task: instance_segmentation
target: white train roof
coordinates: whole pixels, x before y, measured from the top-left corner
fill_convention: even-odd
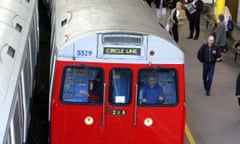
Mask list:
[[[68,53],[69,47],[78,41],[85,37],[91,37],[97,34],[106,33],[120,33],[132,33],[146,35],[152,38],[157,38],[154,40],[158,40],[157,45],[154,41],[151,45],[155,43],[158,47],[162,47],[164,50],[164,52],[157,56],[170,57],[171,56],[181,61],[171,63],[183,63],[184,57],[182,51],[177,47],[172,38],[165,29],[161,28],[159,24],[156,16],[156,12],[149,8],[147,4],[140,0],[73,0],[69,1],[63,0],[55,0],[51,2],[54,4],[55,2],[55,11],[56,12],[52,11],[52,21],[53,27],[55,24],[55,34],[56,46],[58,50],[58,58],[62,57],[64,60],[64,53]],[[93,44],[95,40],[87,40],[91,43],[91,41]],[[168,53],[174,51],[175,48],[176,53]],[[74,53],[72,49],[71,51],[72,55]],[[169,48],[163,47],[163,45]],[[166,63],[166,60],[162,63]],[[130,61],[126,61],[127,63]],[[158,43],[161,42],[162,44]]]
[[[28,33],[29,29],[30,21],[33,11],[34,4],[36,4],[36,2],[32,0],[29,1],[25,0],[18,0],[20,1],[12,0],[6,0],[4,1],[0,1],[0,18],[1,16],[0,25],[0,107],[1,105],[0,112],[0,143],[2,142],[6,128],[10,111],[14,97],[13,98],[16,88],[16,82],[18,77],[20,73],[20,68],[22,65],[22,58],[24,54],[24,50],[25,44],[27,40],[26,37]]]
[[[156,35],[163,38],[170,40],[171,38],[167,35],[165,30],[160,27],[157,20],[155,10],[153,14],[153,12],[145,3],[140,0],[73,0],[69,1],[63,0],[55,0],[56,6],[56,35],[57,45],[58,47],[65,43],[66,39],[70,40],[76,37],[84,35],[91,33],[99,33],[119,31],[124,32],[130,32]]]

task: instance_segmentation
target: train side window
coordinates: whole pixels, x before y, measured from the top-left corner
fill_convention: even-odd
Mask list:
[[[125,69],[115,68],[111,70],[110,75],[110,79],[109,86],[110,84],[109,93],[109,102],[114,105],[125,105],[130,103],[131,99],[131,95],[132,75],[132,71],[129,69]]]
[[[138,92],[138,105],[146,105],[146,106],[150,105],[163,106],[172,105],[176,105],[178,99],[177,94],[177,74],[176,70],[172,69],[142,69],[139,73],[138,77],[139,79],[138,83],[139,87]]]
[[[64,79],[62,84],[61,97],[62,101],[66,103],[73,103],[94,104],[101,104],[103,100],[103,71],[101,68],[91,67],[66,67],[64,70],[63,79]]]

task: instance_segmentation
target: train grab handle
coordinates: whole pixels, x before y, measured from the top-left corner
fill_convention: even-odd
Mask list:
[[[136,83],[136,94],[135,98],[134,111],[134,118],[133,125],[136,126],[137,112],[137,98],[138,92],[137,94],[138,90],[138,86]]]
[[[104,127],[105,121],[105,93],[106,87],[106,83],[104,83],[104,87],[103,96],[103,103],[102,107],[103,105],[102,110],[102,124]]]

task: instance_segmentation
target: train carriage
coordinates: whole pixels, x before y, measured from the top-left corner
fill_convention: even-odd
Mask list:
[[[171,37],[158,23],[152,10],[148,8],[147,4],[139,0],[93,0],[83,1],[75,0],[69,1],[57,0],[55,1],[50,1],[51,5],[52,32],[51,45],[51,70],[50,79],[51,83],[49,101],[50,141],[51,144],[72,143],[94,144],[98,143],[107,144],[114,143],[114,144],[137,143],[141,144],[149,143],[184,143],[184,133],[186,109],[185,104],[184,67],[184,54],[173,41]]]
[[[37,1],[29,0],[10,0],[6,1],[0,1],[0,14],[1,18],[0,23],[0,107],[1,105],[0,114],[0,144],[15,144],[26,143],[27,141],[28,130],[30,121],[30,112],[32,95],[34,87],[38,52],[39,48],[38,14],[38,6]]]

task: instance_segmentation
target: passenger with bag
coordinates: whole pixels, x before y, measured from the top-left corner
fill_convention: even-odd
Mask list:
[[[230,17],[227,23],[227,31],[232,31],[234,29],[234,25],[232,19]]]
[[[226,6],[224,6],[223,10],[222,14],[223,12],[224,18],[226,29],[227,33],[229,31],[232,31],[234,27],[231,14],[229,8]]]
[[[229,6],[224,6],[223,10],[224,20],[225,20],[226,32],[227,37],[231,37],[231,31],[233,31],[234,27],[233,21],[232,20],[232,16],[228,7]]]
[[[181,26],[183,23],[183,22],[186,18],[185,10],[183,9],[182,4],[180,1],[176,3],[176,8],[174,8],[171,12],[170,16],[168,20],[169,25],[173,26],[171,28],[174,40],[177,42],[179,41],[179,28],[181,28]]]
[[[227,52],[228,50],[227,40],[226,33],[226,29],[224,19],[224,15],[222,14],[220,14],[218,18],[219,22],[217,25],[216,32],[216,39],[215,43],[218,48],[219,48],[220,52]]]

